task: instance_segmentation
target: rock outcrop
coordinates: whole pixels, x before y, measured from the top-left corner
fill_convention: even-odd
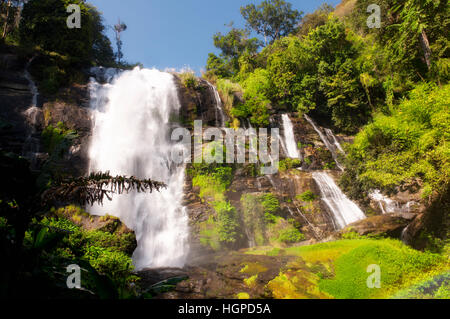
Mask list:
[[[396,214],[389,214],[377,216],[368,217],[367,219],[354,223],[350,225],[339,233],[343,234],[351,232],[355,232],[361,236],[380,236],[389,237],[397,239],[402,239],[402,235],[405,228],[416,218],[416,214],[406,213],[398,213]]]

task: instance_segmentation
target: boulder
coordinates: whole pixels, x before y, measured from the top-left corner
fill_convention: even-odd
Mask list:
[[[368,218],[349,225],[345,229],[340,232],[341,235],[351,232],[355,232],[362,236],[372,236],[385,235],[389,237],[400,239],[402,236],[403,230],[416,218],[416,214],[404,213],[400,213],[398,214],[389,214],[377,216],[373,216]]]

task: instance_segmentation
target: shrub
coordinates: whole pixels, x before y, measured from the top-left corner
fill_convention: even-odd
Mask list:
[[[373,122],[367,126],[357,135],[354,143],[350,148],[348,163],[349,168],[343,178],[343,186],[352,193],[356,192],[355,187],[359,188],[359,192],[376,188],[392,192],[398,185],[407,184],[423,184],[424,196],[429,196],[434,192],[444,192],[448,188],[450,177],[449,150],[448,145],[450,138],[450,116],[448,110],[448,104],[450,100],[450,85],[446,85],[441,88],[431,84],[420,84],[411,92],[409,98],[402,101],[399,105],[392,108],[391,115],[377,114]]]
[[[179,74],[179,76],[181,79],[184,86],[189,89],[197,90],[199,86],[199,82],[193,71],[189,71]]]
[[[238,234],[238,230],[239,226],[237,213],[235,208],[228,202],[217,202],[214,204],[214,208],[217,214],[218,231],[219,237],[219,241],[226,246],[236,243]]]
[[[312,201],[316,200],[316,196],[310,189],[302,194],[296,196],[297,199],[304,202],[314,202]]]
[[[302,165],[302,161],[298,159],[295,159],[287,158],[283,160],[280,160],[279,165],[279,170],[282,172],[284,172],[291,169],[299,167]]]
[[[263,207],[266,214],[272,214],[277,212],[280,208],[280,204],[277,198],[273,194],[269,193],[262,196],[261,197],[261,203]]]
[[[72,140],[76,138],[76,132],[72,130],[67,129],[62,122],[58,122],[56,128],[51,125],[48,126],[43,130],[42,135],[43,143],[46,151],[52,155],[61,158],[68,150],[72,142]]]
[[[296,229],[292,227],[293,228],[284,229],[279,232],[278,241],[288,244],[291,243],[296,243],[304,240],[306,238],[305,237],[301,232]]]

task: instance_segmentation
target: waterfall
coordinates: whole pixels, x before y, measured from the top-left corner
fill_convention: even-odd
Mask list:
[[[290,158],[301,159],[301,155],[298,149],[297,143],[296,143],[295,139],[294,128],[292,122],[287,114],[283,114],[282,117],[284,131],[285,143],[287,151],[287,154]]]
[[[32,103],[30,107],[35,107],[37,106],[37,102],[38,96],[39,95],[37,86],[33,80],[31,75],[29,72],[29,68],[31,64],[34,59],[34,57],[27,62],[24,73],[24,77],[26,78],[29,83],[29,87],[32,94]]]
[[[374,190],[373,192],[369,194],[369,198],[378,203],[383,214],[394,213],[396,212],[407,213],[411,211],[411,206],[412,206],[417,203],[416,202],[412,201],[409,202],[404,205],[402,205],[396,201],[391,199],[388,197],[382,194],[380,190]]]
[[[332,140],[334,145],[339,151],[340,152],[344,155],[346,155],[346,154],[334,133],[329,129],[325,129],[325,132],[328,138]]]
[[[350,224],[366,218],[365,214],[361,210],[358,206],[347,197],[328,174],[316,172],[313,174],[313,178],[320,188],[322,199],[333,214],[337,226],[341,229]]]
[[[206,81],[208,85],[213,92],[215,98],[216,114],[216,126],[219,127],[224,127],[225,125],[225,115],[223,109],[223,104],[218,91],[216,87],[210,83],[211,82]]]
[[[342,171],[344,171],[344,167],[340,164],[338,160],[338,156],[335,148],[341,148],[340,144],[337,141],[337,139],[335,139],[335,143],[339,144],[339,147],[337,147],[337,145],[333,146],[328,139],[323,133],[322,131],[309,116],[305,114],[304,116],[305,118],[311,125],[318,134],[323,142],[327,148],[331,153],[333,158],[336,163],[337,167]],[[330,131],[332,134],[331,130]]]
[[[30,160],[32,169],[38,168],[36,166],[37,160],[40,154],[40,142],[38,137],[36,137],[36,127],[38,124],[38,118],[41,113],[41,109],[37,107],[39,94],[37,86],[32,77],[29,71],[29,67],[34,59],[34,57],[27,62],[24,72],[24,77],[28,82],[30,91],[32,95],[31,103],[29,108],[23,113],[29,125],[28,135],[25,141],[22,152],[24,157]]]
[[[137,269],[168,267],[183,267],[187,257],[188,219],[186,210],[182,205],[185,167],[174,163],[171,158],[171,151],[181,146],[170,141],[170,115],[179,110],[180,106],[173,75],[155,70],[135,68],[131,71],[126,71],[116,76],[111,84],[100,85],[91,78],[91,106],[93,114],[94,125],[90,150],[90,171],[110,171],[112,175],[123,175],[147,178],[166,183],[168,188],[152,193],[133,193],[114,196],[112,201],[105,202],[103,206],[94,206],[89,212],[100,216],[108,214],[119,217],[126,225],[135,231],[138,245],[133,255],[133,263]]]

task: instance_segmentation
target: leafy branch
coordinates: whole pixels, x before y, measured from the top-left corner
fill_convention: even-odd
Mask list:
[[[129,177],[125,176],[111,176],[109,172],[94,172],[88,176],[79,178],[62,180],[57,182],[42,194],[42,198],[44,203],[59,201],[69,201],[83,205],[86,203],[92,206],[96,203],[103,204],[104,199],[112,200],[112,195],[128,193],[132,191],[137,191],[138,193],[147,192],[152,193],[154,190],[159,191],[163,188],[167,188],[166,184],[148,179],[141,180],[133,176]]]

